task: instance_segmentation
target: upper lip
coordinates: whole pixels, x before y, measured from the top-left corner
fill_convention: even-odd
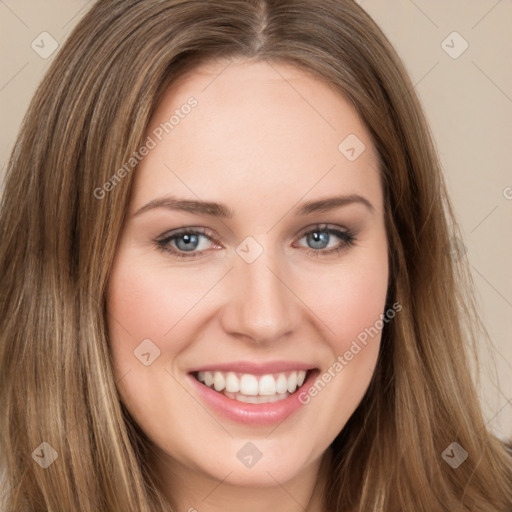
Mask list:
[[[274,361],[257,363],[248,361],[238,361],[236,362],[210,364],[194,368],[189,371],[189,373],[193,373],[201,371],[213,371],[217,370],[226,372],[245,373],[257,375],[262,375],[297,370],[310,370],[316,368],[313,364],[289,361]]]

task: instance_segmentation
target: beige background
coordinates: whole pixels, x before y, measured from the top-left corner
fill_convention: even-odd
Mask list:
[[[488,353],[484,352],[484,368],[482,372],[482,399],[489,426],[501,437],[512,437],[512,260],[512,63],[512,0],[360,0],[359,2],[382,28],[405,62],[425,108],[435,137],[451,195],[461,226],[484,320],[496,347],[497,374],[493,372]],[[91,3],[83,0],[0,0],[0,106],[1,112],[0,173],[3,178],[6,163],[29,100],[55,53],[44,59],[31,48],[32,41],[40,41],[41,32],[47,32],[61,45]]]

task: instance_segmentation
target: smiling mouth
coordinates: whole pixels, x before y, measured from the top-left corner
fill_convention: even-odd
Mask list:
[[[283,400],[295,393],[304,383],[314,370],[297,370],[259,375],[245,373],[216,371],[205,371],[193,372],[192,375],[200,382],[207,387],[229,398],[243,403],[258,404],[268,403]]]

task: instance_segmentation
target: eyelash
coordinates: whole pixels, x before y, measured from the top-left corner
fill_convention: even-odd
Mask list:
[[[335,255],[355,245],[356,240],[356,233],[350,229],[342,230],[324,225],[316,225],[316,226],[303,232],[300,236],[299,240],[312,233],[318,232],[336,236],[341,240],[340,245],[334,248],[315,250],[310,248],[304,247],[309,255],[314,257]],[[187,235],[202,235],[214,242],[218,243],[216,240],[213,232],[204,228],[184,228],[168,236],[155,240],[158,249],[171,254],[179,258],[185,258],[189,259],[202,256],[205,251],[192,251],[188,252],[173,248],[169,244],[173,241]]]

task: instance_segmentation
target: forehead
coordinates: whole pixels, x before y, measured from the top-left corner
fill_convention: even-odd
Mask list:
[[[184,75],[168,89],[151,120],[147,134],[155,140],[156,146],[140,164],[136,174],[136,196],[148,200],[163,193],[178,193],[222,200],[216,193],[233,194],[250,190],[253,197],[264,197],[283,189],[295,195],[297,200],[313,189],[317,196],[331,193],[333,187],[345,193],[367,192],[377,204],[381,201],[378,157],[368,132],[357,112],[341,93],[321,80],[290,64],[222,60],[203,64]],[[192,97],[198,102],[193,108],[184,108]],[[168,122],[174,114],[172,126]]]

